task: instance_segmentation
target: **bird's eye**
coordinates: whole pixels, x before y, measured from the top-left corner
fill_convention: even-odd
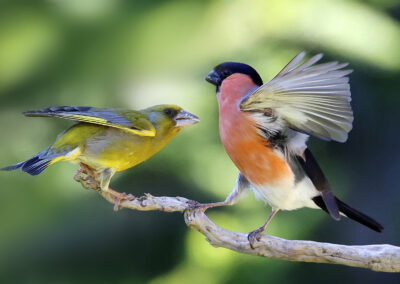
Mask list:
[[[167,116],[171,118],[175,117],[176,113],[176,111],[172,109],[168,108],[164,110],[164,112]]]
[[[231,75],[231,73],[227,70],[225,70],[222,72],[224,77],[227,77]]]

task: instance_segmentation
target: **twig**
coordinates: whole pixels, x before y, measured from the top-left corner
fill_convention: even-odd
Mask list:
[[[222,247],[236,251],[240,253],[255,255],[284,260],[323,263],[329,263],[370,269],[375,271],[388,272],[400,272],[400,247],[385,244],[376,245],[351,246],[309,241],[289,240],[271,236],[265,235],[256,243],[253,250],[250,246],[246,234],[233,232],[222,228],[213,223],[201,210],[193,209],[186,210],[190,204],[193,204],[197,202],[181,197],[157,197],[147,194],[144,196],[130,200],[122,200],[118,206],[135,210],[145,211],[158,210],[166,212],[184,212],[184,218],[187,225],[205,235],[208,242],[215,247]],[[105,199],[114,204],[115,200],[111,194],[106,192],[99,192]]]

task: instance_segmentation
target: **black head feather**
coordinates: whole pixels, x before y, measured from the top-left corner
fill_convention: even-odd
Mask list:
[[[238,73],[244,74],[249,76],[257,86],[262,86],[263,82],[260,76],[255,69],[250,66],[246,64],[233,62],[225,62],[218,65],[207,75],[206,80],[212,84],[216,85],[218,90],[224,79],[225,79],[233,74]]]

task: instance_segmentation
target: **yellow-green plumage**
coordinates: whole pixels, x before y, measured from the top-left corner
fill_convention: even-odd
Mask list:
[[[140,111],[113,109],[99,109],[87,107],[59,107],[49,108],[37,111],[26,112],[25,115],[30,116],[58,117],[80,121],[59,135],[54,144],[27,161],[2,169],[4,170],[20,169],[33,175],[38,174],[48,166],[60,161],[67,161],[86,164],[98,173],[104,186],[108,186],[109,181],[114,173],[130,168],[148,159],[160,150],[185,126],[193,124],[199,121],[197,117],[183,110],[179,106],[171,105],[158,105]]]
[[[69,146],[72,149],[77,149],[69,156],[61,155],[57,161],[65,160],[75,162],[82,162],[95,169],[104,168],[112,168],[116,171],[122,171],[143,162],[156,153],[162,148],[177,134],[179,130],[171,129],[164,131],[160,129],[156,132],[155,136],[146,136],[132,135],[132,133],[115,128],[85,123],[78,123],[70,128],[58,138],[51,148],[55,150],[64,149]]]

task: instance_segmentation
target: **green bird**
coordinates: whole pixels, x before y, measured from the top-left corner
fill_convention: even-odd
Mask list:
[[[77,121],[72,127],[59,134],[54,144],[27,160],[2,169],[7,171],[20,169],[32,175],[38,175],[49,166],[60,161],[67,161],[80,164],[81,167],[73,178],[81,183],[86,188],[91,188],[101,190],[110,193],[120,200],[127,197],[109,189],[110,180],[115,173],[135,166],[148,159],[159,151],[183,128],[198,122],[198,117],[175,105],[157,105],[139,111],[123,109],[98,108],[82,106],[62,106],[46,108],[41,110],[24,112],[24,116],[35,117],[57,117]]]

